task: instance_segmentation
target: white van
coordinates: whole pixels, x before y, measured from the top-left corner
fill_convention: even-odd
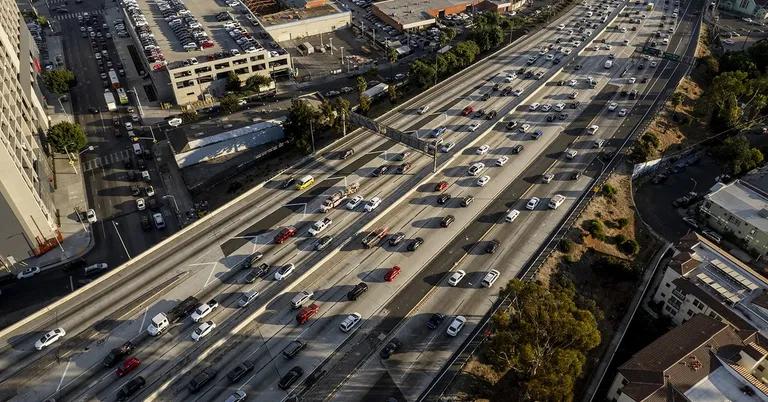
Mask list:
[[[135,144],[132,144],[133,150],[135,155],[140,156],[144,153],[143,152],[141,145],[137,143],[133,143]]]
[[[561,205],[562,205],[566,198],[563,195],[557,194],[550,199],[548,206],[551,209],[556,209]]]
[[[485,275],[481,282],[481,287],[490,287],[493,285],[500,275],[500,272],[494,269],[492,269]]]
[[[513,209],[509,211],[505,217],[505,221],[507,222],[511,222],[517,218],[519,216],[520,212],[520,211],[516,209]]]
[[[611,68],[613,64],[613,60],[606,60],[604,64],[604,68],[606,69],[610,69]]]
[[[163,216],[161,213],[156,213],[152,215],[152,216],[155,227],[159,230],[164,229],[166,226]]]
[[[255,290],[250,290],[252,291],[244,292],[243,294],[239,300],[238,301],[238,306],[242,307],[246,307],[247,306],[254,300],[259,296],[259,292]]]
[[[291,305],[293,309],[295,309],[299,308],[313,296],[313,292],[309,291],[302,291],[295,296],[294,296],[292,300],[291,301]]]

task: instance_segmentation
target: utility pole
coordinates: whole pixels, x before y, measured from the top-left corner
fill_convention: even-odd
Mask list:
[[[345,112],[342,112],[342,119],[343,131],[342,136],[345,137],[346,135],[346,124],[347,112],[343,111]]]
[[[312,150],[312,154],[315,154],[315,144],[313,128],[313,123],[311,119],[310,120],[310,128],[311,140]]]

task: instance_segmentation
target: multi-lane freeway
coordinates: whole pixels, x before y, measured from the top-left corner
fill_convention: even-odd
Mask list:
[[[388,139],[359,130],[168,239],[63,300],[3,331],[0,352],[0,399],[112,400],[127,383],[141,376],[146,384],[131,396],[137,400],[223,400],[239,389],[252,400],[279,401],[298,391],[306,399],[377,400],[391,397],[415,400],[492,305],[500,287],[519,272],[619,148],[624,147],[631,126],[648,115],[663,89],[679,80],[680,63],[642,56],[637,50],[652,39],[672,53],[690,54],[697,30],[696,3],[670,1],[667,10],[620,2],[580,5],[542,31],[500,51],[380,118],[384,124],[428,139],[441,127],[438,168],[433,174],[432,157],[411,150],[405,158],[412,168],[396,174],[404,146]],[[145,330],[152,318],[191,296],[219,304],[197,323],[185,316],[160,336],[152,337]],[[101,364],[108,352],[128,341],[136,345],[130,354],[141,362],[123,377]],[[355,182],[364,201],[353,209],[344,202],[324,214],[318,208],[329,194]],[[318,305],[316,313],[300,325],[291,301],[301,290],[313,293],[308,302]],[[386,227],[389,233],[403,233],[405,239],[393,246],[387,236],[380,245],[365,249],[360,241],[367,232]],[[328,247],[318,251],[308,228],[325,217],[332,221],[318,236],[334,236]],[[259,278],[242,268],[245,258],[261,252],[270,272]],[[42,334],[60,326],[67,335],[40,352],[33,346]],[[305,190],[282,186],[286,179],[312,175],[316,183]],[[378,353],[394,336],[402,344],[386,361]],[[290,360],[281,353],[297,339],[308,346]],[[468,319],[456,337],[445,331],[458,314]],[[226,375],[245,361],[251,369],[233,383]],[[191,335],[206,320],[217,325],[196,342]],[[275,238],[288,225],[297,228],[296,236],[276,245]],[[501,276],[487,288],[479,283],[492,268]],[[447,317],[431,331],[424,324],[437,312]],[[290,276],[278,280],[274,274],[289,263],[296,266]],[[353,312],[361,319],[347,331],[339,326]],[[238,306],[243,294],[256,290],[259,295],[245,307]],[[347,294],[363,281],[368,289],[353,301]],[[383,200],[373,211],[365,212],[364,205],[375,196]],[[304,373],[292,384],[285,377],[296,366]],[[447,283],[458,269],[466,273],[454,287]],[[202,380],[206,373],[212,378],[193,391],[188,384]],[[390,281],[385,279],[393,266],[400,266],[399,275]],[[555,210],[547,206],[559,194],[565,199]],[[467,169],[479,161],[485,164],[472,176]],[[311,388],[303,381],[326,372]],[[485,253],[493,239],[499,242],[494,254]],[[495,111],[495,118],[477,116],[478,111]],[[373,173],[385,164],[391,168],[379,177]],[[408,251],[417,237],[424,241],[415,251]],[[355,155],[341,158],[351,148]]]

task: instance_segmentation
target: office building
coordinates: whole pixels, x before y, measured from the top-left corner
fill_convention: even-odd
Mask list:
[[[0,210],[0,265],[7,266],[32,256],[41,254],[56,246],[61,239],[51,199],[52,183],[50,179],[50,169],[39,140],[49,125],[42,94],[38,85],[40,78],[40,64],[39,53],[31,32],[25,23],[16,2],[8,0],[0,0],[0,109]]]

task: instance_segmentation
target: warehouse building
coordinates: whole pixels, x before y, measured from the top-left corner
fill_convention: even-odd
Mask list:
[[[428,1],[410,0],[388,0],[380,2],[373,3],[371,10],[378,18],[400,31],[420,30],[435,24],[438,18],[474,11],[495,11],[500,13],[512,11],[518,9],[524,5],[526,1],[482,0],[432,0]]]

